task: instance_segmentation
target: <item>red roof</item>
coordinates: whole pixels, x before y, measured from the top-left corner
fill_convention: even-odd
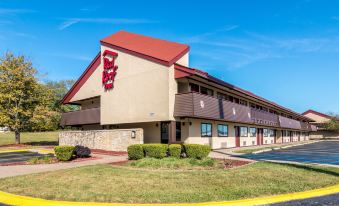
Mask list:
[[[331,117],[331,116],[318,112],[314,110],[310,110],[312,109],[308,110],[305,112],[301,114],[304,115],[305,115],[310,113],[315,114],[322,117],[330,119]]]
[[[188,45],[172,42],[155,38],[123,31],[120,31],[105,38],[100,41],[103,45],[106,45],[115,49],[147,59],[168,66],[172,65],[189,51],[189,47]]]

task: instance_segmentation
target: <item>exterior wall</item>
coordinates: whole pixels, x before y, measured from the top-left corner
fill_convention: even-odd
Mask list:
[[[248,132],[247,137],[241,137],[240,135],[240,146],[253,146],[258,144],[257,141],[257,133],[255,137],[250,137],[249,130],[250,127],[252,127],[256,128],[255,126],[251,126],[241,124],[237,124],[233,126],[238,126],[242,127],[240,126],[248,127]],[[258,127],[256,131],[258,132]],[[234,134],[235,136],[235,131]]]
[[[92,149],[100,149],[114,151],[127,151],[127,147],[132,144],[143,144],[143,130],[139,128],[135,129],[127,129],[105,130],[78,131],[67,131],[59,133],[59,145],[69,145],[73,146],[80,145],[88,147]],[[133,133],[135,134],[135,137],[132,137]]]
[[[122,129],[135,128],[141,128],[143,129],[144,143],[159,143],[161,142],[160,133],[160,122],[150,122],[146,123],[141,123],[123,124],[117,125],[118,127]]]
[[[286,143],[291,142],[290,139],[290,137],[288,136],[283,136],[283,143]]]
[[[114,88],[107,91],[103,88],[101,79],[103,67],[102,62],[86,82],[74,96],[71,100],[72,102],[90,98],[100,96],[101,120],[101,125],[144,122],[163,121],[174,120],[173,116],[175,96],[177,92],[177,84],[174,78],[174,66],[168,67],[119,51],[104,46],[100,46],[102,54],[106,49],[119,53],[115,61],[118,68],[116,77],[114,83]],[[188,53],[177,62],[188,63]]]
[[[81,109],[84,110],[84,109],[99,108],[100,106],[100,97],[96,98],[90,99],[82,101],[81,102]]]
[[[229,123],[214,121],[203,120],[195,119],[189,119],[186,123],[185,121],[185,126],[182,126],[182,140],[184,143],[199,144],[206,144],[210,145],[213,149],[224,148],[235,147],[235,136],[234,125]],[[212,137],[201,137],[201,129],[200,127],[201,123],[211,123],[212,125]],[[217,125],[220,124],[227,124],[228,126],[228,137],[218,137],[217,130]],[[191,126],[189,123],[190,121],[192,124]]]
[[[263,137],[263,144],[274,144],[274,136],[271,137],[269,134],[268,137]]]
[[[316,114],[310,113],[306,113],[308,114],[303,115],[310,118],[316,121],[315,123],[324,123],[330,120],[331,119],[320,116]]]
[[[189,52],[186,54],[176,62],[176,63],[186,67],[189,67]]]
[[[276,130],[276,143],[283,143],[282,131],[280,130]]]

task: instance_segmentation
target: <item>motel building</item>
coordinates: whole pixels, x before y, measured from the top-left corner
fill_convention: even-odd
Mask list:
[[[75,104],[80,106],[80,110],[62,114],[61,124],[72,128],[78,132],[87,133],[93,131],[132,131],[130,135],[126,136],[113,144],[130,144],[135,136],[133,130],[138,128],[141,133],[141,140],[137,143],[187,143],[208,144],[214,149],[303,141],[308,140],[310,131],[315,131],[316,127],[310,124],[313,120],[307,117],[210,75],[206,72],[190,67],[189,60],[189,53],[190,49],[188,45],[168,41],[124,31],[120,31],[100,40],[100,50],[96,56],[74,85],[62,100],[62,104]]]

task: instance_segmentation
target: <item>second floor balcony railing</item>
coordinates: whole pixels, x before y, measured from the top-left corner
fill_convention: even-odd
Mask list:
[[[263,126],[267,126],[280,128],[300,130],[311,131],[311,125],[307,123],[288,118],[264,111],[252,108],[246,106],[223,100],[213,97],[194,92],[190,92],[188,93],[181,93],[176,95],[174,116],[179,117],[192,117],[234,122],[241,123],[255,124]]]
[[[75,111],[64,113],[62,113],[61,119],[61,123],[59,123],[63,126],[73,126],[77,125],[94,124],[100,123],[100,108],[90,108],[92,109],[88,109]]]

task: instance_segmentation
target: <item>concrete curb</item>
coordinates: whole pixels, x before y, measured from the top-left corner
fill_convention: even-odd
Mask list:
[[[294,200],[310,198],[339,193],[339,185],[329,187],[307,191],[273,196],[260,197],[256,198],[240,200],[226,201],[216,202],[194,203],[183,203],[175,204],[177,203],[165,204],[143,204],[121,203],[107,203],[85,202],[77,202],[63,201],[47,200],[43,199],[24,196],[16,195],[0,191],[0,202],[5,204],[21,206],[42,206],[40,205],[49,206],[78,206],[82,205],[89,206],[131,206],[135,205],[140,206],[149,206],[153,205],[160,206],[172,206],[176,205],[183,206],[191,206],[195,205],[200,206],[218,206],[222,205],[229,206],[249,206],[262,205],[269,204]]]

